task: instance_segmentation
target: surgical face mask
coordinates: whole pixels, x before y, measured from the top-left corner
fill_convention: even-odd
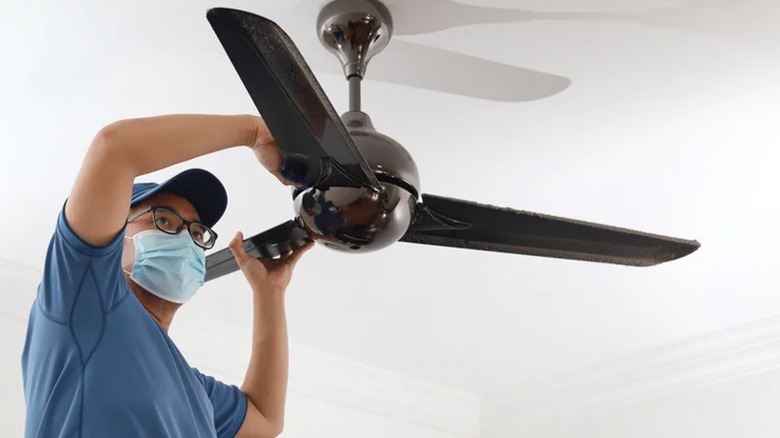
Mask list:
[[[135,283],[154,295],[171,302],[183,304],[191,299],[204,282],[206,269],[204,250],[197,246],[186,231],[173,235],[155,229],[138,232],[132,238],[135,248],[135,261],[131,272],[125,271]]]

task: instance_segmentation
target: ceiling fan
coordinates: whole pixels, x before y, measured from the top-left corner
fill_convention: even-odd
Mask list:
[[[296,218],[244,240],[244,248],[251,256],[275,258],[312,240],[327,247],[344,252],[363,253],[381,249],[400,241],[411,243],[635,266],[650,266],[684,257],[700,248],[698,242],[529,212],[421,193],[417,166],[408,151],[393,139],[375,130],[369,116],[360,109],[360,86],[370,60],[388,44],[392,33],[392,18],[386,7],[378,0],[335,0],[322,8],[317,23],[321,43],[340,60],[349,85],[349,110],[339,117],[305,61],[288,35],[271,20],[248,12],[227,8],[212,8],[207,13],[207,18],[254,103],[286,157],[284,173],[301,181],[303,186],[292,191]],[[230,249],[226,248],[207,256],[206,282],[239,270]]]
[[[573,84],[570,79],[561,75],[484,58],[395,38],[399,36],[424,34],[466,25],[493,23],[514,23],[533,19],[534,15],[525,10],[469,5],[450,0],[381,0],[392,17],[393,43],[382,51],[382,56],[373,62],[370,80],[471,98],[502,102],[525,102],[548,98],[566,90]],[[295,41],[297,37],[308,38],[322,6],[329,2],[320,0],[291,0],[284,15],[294,17],[282,26]],[[333,55],[325,50],[304,51],[306,62],[314,71],[339,75],[343,73],[341,65],[333,61]],[[472,39],[485,41],[491,47],[503,38],[496,33],[479,34]],[[347,10],[360,11],[363,3],[359,0],[351,6],[343,3],[335,8],[337,12]],[[448,71],[446,75],[439,74],[444,70]]]
[[[393,16],[393,41],[373,63],[370,80],[473,98],[503,102],[525,102],[548,98],[563,92],[572,86],[572,79],[559,75],[499,61],[513,52],[503,42],[518,38],[512,31],[543,22],[556,26],[566,23],[574,24],[573,33],[580,35],[586,22],[608,29],[616,24],[631,25],[637,30],[673,30],[680,38],[707,37],[742,45],[751,51],[760,50],[775,57],[780,51],[780,36],[776,24],[780,19],[780,9],[765,0],[744,0],[737,2],[729,0],[651,0],[601,0],[593,2],[579,2],[566,0],[503,2],[505,6],[466,0],[381,0]],[[326,0],[285,0],[283,16],[293,17],[282,26],[293,39],[309,37],[313,23]],[[470,40],[470,46],[498,54],[499,59],[489,59],[401,39],[405,36],[428,34],[451,30]],[[342,67],[333,61],[332,55],[323,50],[309,50],[304,49],[305,61],[317,72],[341,74]],[[539,46],[533,38],[543,37],[544,32],[537,32],[530,41],[525,33],[521,44],[527,47]],[[565,9],[567,4],[578,6],[572,10]],[[527,9],[532,5],[538,6],[541,10]],[[565,39],[557,44],[572,44]],[[540,41],[543,52],[547,43]]]

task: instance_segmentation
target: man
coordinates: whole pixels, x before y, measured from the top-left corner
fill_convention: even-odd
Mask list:
[[[22,361],[27,412],[26,437],[273,437],[282,432],[286,394],[288,350],[283,296],[296,262],[311,247],[311,243],[277,260],[260,260],[249,257],[242,248],[242,235],[238,232],[229,245],[252,291],[255,302],[251,361],[240,389],[220,382],[190,366],[166,333],[176,312],[202,286],[205,270],[204,251],[213,247],[218,235],[211,229],[224,213],[228,199],[220,181],[206,170],[190,169],[161,184],[134,182],[137,177],[184,161],[232,147],[249,146],[261,164],[287,185],[293,184],[279,173],[283,157],[262,119],[252,116],[173,115],[120,121],[103,128],[94,139],[59,218],[47,254],[43,279],[31,310]]]

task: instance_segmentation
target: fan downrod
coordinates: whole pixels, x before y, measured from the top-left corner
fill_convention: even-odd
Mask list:
[[[334,0],[323,7],[317,19],[317,30],[320,40],[327,50],[336,55],[342,64],[346,78],[352,83],[355,77],[362,79],[366,73],[367,66],[371,58],[383,50],[391,39],[393,25],[391,13],[383,3],[377,0]]]

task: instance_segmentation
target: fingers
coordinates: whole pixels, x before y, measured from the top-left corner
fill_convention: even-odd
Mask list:
[[[239,267],[239,268],[243,268],[245,264],[250,258],[243,248],[243,234],[239,230],[229,244],[229,247]]]
[[[229,247],[236,261],[239,268],[243,270],[247,262],[254,258],[247,254],[243,247],[243,234],[238,231],[229,244]],[[309,242],[304,245],[289,252],[281,255],[281,260],[277,260],[277,263],[281,262],[291,268],[299,261],[303,254],[309,250],[314,246],[314,242]],[[269,261],[263,260],[260,262],[266,263]]]
[[[295,186],[296,188],[300,188],[304,185],[302,183],[298,183],[290,180],[286,178],[283,174],[278,171],[272,173],[283,185],[288,186]]]
[[[296,263],[300,260],[304,253],[308,251],[315,245],[314,242],[309,242],[304,245],[300,247],[285,255],[284,263],[291,267],[294,267]]]
[[[261,146],[266,145],[272,143],[276,143],[267,125],[261,116],[255,116],[257,123],[255,126],[254,138],[251,145],[256,146]]]
[[[293,156],[288,156],[282,160],[277,170],[278,174],[277,177],[281,177],[284,184],[291,185],[301,188],[306,181],[305,178],[307,173],[306,162],[301,158]]]
[[[256,145],[252,148],[258,160],[262,166],[281,182],[284,186],[294,186],[300,188],[303,184],[297,180],[297,174],[290,173],[290,169],[283,157],[275,142],[270,144]]]

